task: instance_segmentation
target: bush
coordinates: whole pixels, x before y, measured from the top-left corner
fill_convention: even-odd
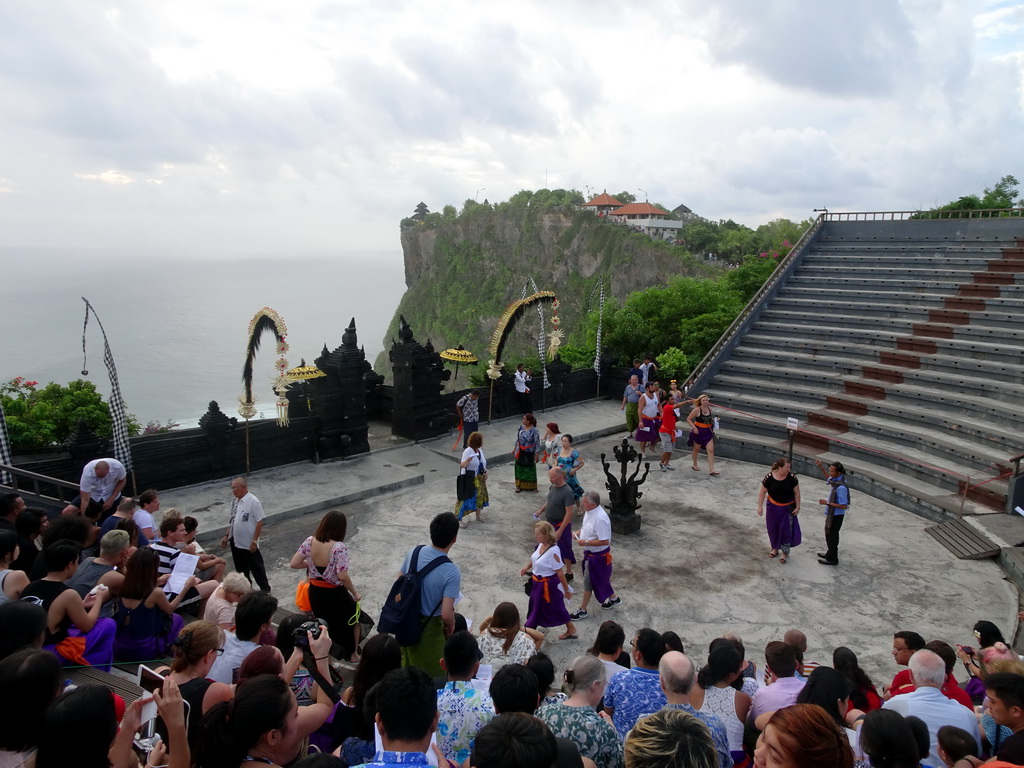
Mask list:
[[[105,403],[92,382],[79,379],[62,386],[52,382],[38,390],[38,382],[17,377],[0,385],[0,403],[4,409],[11,447],[15,452],[56,446],[64,443],[74,431],[79,420],[83,419],[99,436],[109,438],[112,433],[109,405]],[[140,430],[138,420],[128,414],[129,435],[137,435]]]

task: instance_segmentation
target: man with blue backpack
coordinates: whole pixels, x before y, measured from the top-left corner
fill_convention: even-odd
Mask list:
[[[445,675],[439,663],[443,655],[446,638],[453,633],[455,625],[454,604],[460,593],[461,571],[448,557],[448,553],[456,541],[460,524],[454,514],[447,512],[436,515],[430,525],[430,545],[418,545],[408,553],[401,567],[401,573],[384,604],[378,624],[378,631],[393,633],[401,646],[403,666],[419,666],[434,678]]]

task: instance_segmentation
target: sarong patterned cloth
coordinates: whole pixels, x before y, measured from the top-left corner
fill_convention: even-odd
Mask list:
[[[612,558],[609,547],[598,552],[584,551],[584,559],[582,567],[585,574],[589,572],[590,581],[594,596],[602,603],[615,594],[610,582],[612,570]]]
[[[769,499],[766,503],[766,526],[771,548],[776,549],[788,554],[791,547],[799,546],[802,541],[802,535],[798,517],[791,514],[795,503],[783,505],[776,504]]]
[[[68,631],[68,637],[55,645],[44,646],[44,650],[54,653],[63,666],[79,665],[84,666],[94,666],[108,672],[113,661],[113,646],[117,626],[112,618],[99,618],[89,633],[84,633],[72,626]]]
[[[426,620],[419,644],[412,646],[405,646],[401,648],[402,666],[415,666],[421,668],[432,677],[443,677],[447,674],[440,668],[440,658],[444,655],[445,637],[443,620],[439,615]]]
[[[455,514],[460,521],[466,512],[475,512],[481,510],[489,505],[489,497],[487,491],[486,484],[483,480],[480,475],[476,475],[474,481],[474,485],[476,492],[473,497],[462,501],[456,501],[455,510]]]
[[[625,414],[627,430],[631,433],[639,426],[640,420],[639,416],[638,403],[627,403],[625,407]]]
[[[183,617],[175,613],[170,616],[170,628],[163,632],[157,632],[141,636],[123,631],[116,635],[114,646],[114,656],[121,662],[142,662],[164,658],[170,655],[171,647],[184,625]]]
[[[514,474],[516,487],[521,490],[537,490],[537,472],[534,452],[521,450],[515,461]]]
[[[711,427],[698,424],[696,433],[690,432],[687,442],[687,447],[693,447],[695,443],[701,447],[705,447],[714,440],[714,432]]]
[[[636,431],[635,440],[640,443],[644,443],[653,444],[659,440],[658,433],[660,429],[661,420],[657,418],[649,418],[642,415],[642,427]]]
[[[572,620],[565,604],[565,598],[559,587],[560,583],[557,575],[545,577],[538,577],[535,573],[532,577],[532,584],[527,618],[525,624],[528,628],[561,626]]]
[[[563,562],[576,563],[576,558],[573,549],[573,542],[571,529],[571,525],[565,525],[557,541],[558,548]]]

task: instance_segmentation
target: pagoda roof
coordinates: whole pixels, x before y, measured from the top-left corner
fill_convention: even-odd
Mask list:
[[[584,204],[584,207],[621,207],[623,204],[615,198],[610,195],[605,191],[602,194],[595,197],[590,201]]]
[[[670,215],[668,212],[658,207],[647,202],[639,203],[625,205],[614,211],[614,215],[651,215],[666,216]]]

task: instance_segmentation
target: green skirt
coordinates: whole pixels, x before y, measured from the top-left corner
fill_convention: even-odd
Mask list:
[[[537,472],[535,458],[535,453],[522,451],[515,461],[514,471],[515,483],[518,490],[537,490]]]
[[[439,616],[435,616],[426,621],[419,643],[413,646],[401,647],[402,666],[414,666],[419,667],[432,677],[443,677],[447,674],[440,666],[440,660],[444,654],[445,639],[443,619]]]

